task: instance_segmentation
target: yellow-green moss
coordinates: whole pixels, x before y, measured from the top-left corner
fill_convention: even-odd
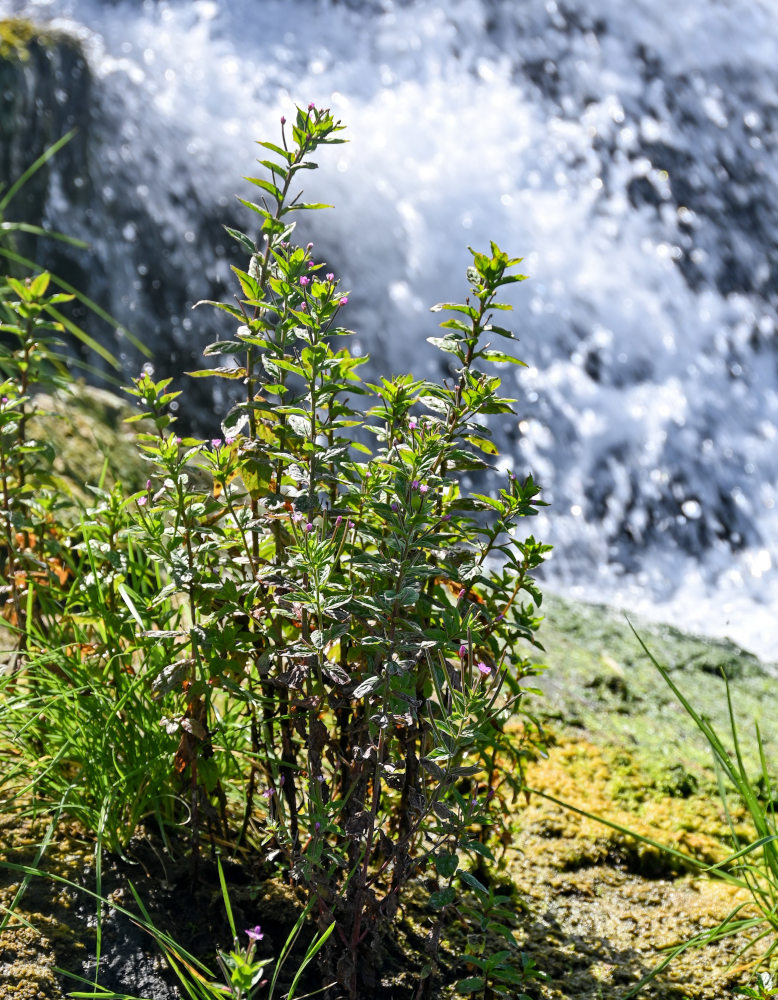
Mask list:
[[[29,49],[32,42],[36,40],[45,40],[45,33],[39,26],[24,18],[11,18],[9,19],[0,19],[0,59],[22,61],[26,61],[29,57]]]

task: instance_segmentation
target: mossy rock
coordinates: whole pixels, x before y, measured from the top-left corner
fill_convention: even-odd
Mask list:
[[[120,481],[128,495],[142,488],[148,476],[148,466],[140,456],[135,440],[138,424],[126,424],[125,419],[134,413],[130,405],[109,391],[77,383],[71,392],[36,396],[36,404],[43,413],[29,422],[29,437],[43,437],[55,448],[54,472],[63,479],[69,492],[81,503],[91,504],[94,498],[88,487],[103,484],[106,489]]]
[[[778,730],[774,696],[776,667],[763,663],[731,641],[686,634],[671,626],[654,623],[604,605],[584,605],[548,593],[542,602],[545,619],[539,634],[546,651],[533,653],[534,661],[546,664],[548,669],[532,683],[544,692],[534,708],[552,732],[578,731],[608,746],[624,747],[637,756],[658,787],[682,789],[700,781],[711,782],[711,755],[707,743],[645,651],[671,672],[672,678],[698,712],[710,720],[727,747],[733,744],[727,701],[727,686],[731,696],[735,718],[748,767],[756,781],[759,765],[754,726],[758,723],[769,760],[778,760]]]

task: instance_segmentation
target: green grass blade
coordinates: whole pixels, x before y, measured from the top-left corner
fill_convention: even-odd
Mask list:
[[[307,966],[321,949],[329,938],[335,927],[334,920],[327,929],[315,938],[307,950],[304,958],[300,965],[294,978],[287,996],[286,1000],[293,1000],[294,992],[298,982]]]
[[[22,174],[5,193],[0,200],[0,214],[4,213],[8,205],[16,194],[32,176],[36,173],[66,144],[75,136],[77,129],[72,129],[46,149]]]
[[[146,357],[151,357],[151,351],[127,328],[86,295],[55,274],[50,272],[52,281],[65,291],[73,295],[96,315],[110,325],[118,329],[126,336],[130,343]],[[0,246],[0,255],[16,263],[34,270],[41,270],[36,262]]]

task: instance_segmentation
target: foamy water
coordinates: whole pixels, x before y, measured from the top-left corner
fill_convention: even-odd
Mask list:
[[[776,510],[778,399],[776,344],[778,189],[776,69],[778,6],[753,0],[575,0],[566,4],[528,0],[336,4],[306,0],[172,3],[0,2],[0,10],[43,17],[82,37],[100,86],[95,113],[98,148],[88,171],[102,202],[88,219],[54,196],[48,215],[58,226],[90,239],[113,281],[111,309],[141,334],[169,337],[179,351],[208,332],[188,318],[163,316],[148,293],[149,246],[164,245],[166,274],[175,273],[189,302],[203,297],[203,283],[228,283],[228,265],[217,247],[202,244],[197,213],[214,210],[229,224],[241,221],[232,197],[257,152],[251,140],[277,136],[278,119],[296,103],[328,105],[349,126],[349,144],[320,152],[321,170],[306,177],[306,198],[334,203],[339,211],[306,220],[304,232],[352,290],[348,315],[361,345],[382,367],[434,374],[440,364],[424,337],[437,333],[429,305],[463,296],[468,244],[484,248],[491,239],[518,256],[531,279],[512,291],[520,355],[531,367],[504,373],[521,418],[502,436],[503,465],[536,475],[552,504],[531,528],[556,548],[545,579],[583,599],[614,601],[710,634],[727,634],[768,658],[778,659],[778,516]]]

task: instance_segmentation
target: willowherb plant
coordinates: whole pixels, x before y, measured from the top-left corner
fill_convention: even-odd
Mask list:
[[[340,320],[349,297],[313,249],[292,243],[294,211],[325,207],[302,203],[291,189],[318,147],[340,141],[341,124],[312,105],[283,126],[280,144],[261,142],[267,178],[249,178],[263,196],[258,203],[242,200],[260,219],[259,239],[228,229],[249,256],[246,270],[234,268],[241,289],[236,304],[212,303],[234,319],[235,332],[205,349],[226,363],[190,375],[233,380],[244,390],[222,421],[222,438],[205,441],[178,437],[171,425],[169,380],[137,379],[131,389],[148,424],[137,438],[150,466],[147,490],[135,496],[138,517],[128,536],[159,567],[164,583],[151,601],[133,608],[151,647],[167,664],[156,682],[163,690],[181,692],[180,710],[166,725],[180,734],[175,764],[187,790],[195,848],[203,823],[259,845],[305,893],[321,929],[336,924],[328,959],[331,972],[353,998],[370,988],[375,962],[357,963],[360,954],[378,941],[409,881],[425,871],[441,882],[430,903],[442,913],[454,897],[453,880],[467,856],[492,857],[486,837],[506,774],[520,788],[522,762],[538,739],[520,682],[535,671],[525,656],[526,642],[535,644],[541,596],[531,577],[549,547],[514,534],[520,520],[537,512],[539,487],[510,475],[496,496],[461,494],[459,475],[484,468],[496,450],[484,417],[514,412],[485,364],[520,362],[485,341],[513,335],[495,322],[500,288],[523,279],[499,247],[473,254],[467,300],[433,307],[449,315],[433,343],[452,356],[453,374],[440,385],[406,374],[365,384],[357,370],[367,359],[349,354]],[[418,994],[429,988],[437,933],[433,928],[430,964]],[[503,722],[518,715],[526,724],[506,736]],[[236,793],[243,814],[235,820]]]

